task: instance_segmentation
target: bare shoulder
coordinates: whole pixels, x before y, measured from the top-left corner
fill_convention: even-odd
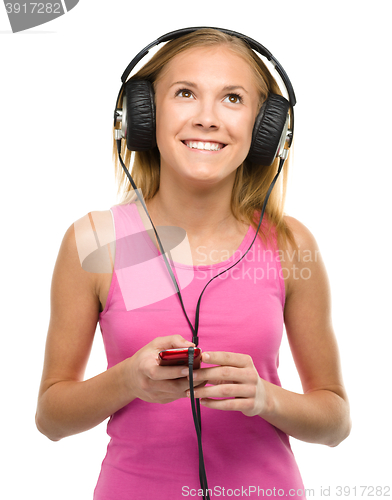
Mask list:
[[[286,294],[287,296],[302,287],[311,285],[317,277],[318,280],[322,275],[324,281],[327,279],[326,272],[322,259],[320,250],[315,237],[306,225],[305,225],[296,218],[286,215],[284,220],[291,231],[297,244],[297,250],[290,245],[286,250],[281,251],[281,263],[285,280]]]
[[[96,273],[92,272],[88,267],[89,257],[100,246],[97,228],[99,228],[99,233],[102,234],[102,227],[107,227],[108,216],[103,212],[89,212],[70,225],[65,232],[58,254],[53,275],[53,280],[54,290],[56,290],[56,284],[64,281],[67,276],[66,284],[72,286],[76,286],[81,293],[83,287],[84,293],[94,294],[96,290]]]
[[[114,232],[114,227],[112,214],[110,210],[103,211],[93,211],[89,212],[74,222],[76,236],[79,236],[85,240],[95,232],[96,232],[98,237],[105,241],[113,236]]]
[[[297,219],[291,216],[285,215],[284,220],[289,228],[292,232],[299,248],[311,250],[318,248],[316,240],[314,236],[307,226],[306,226],[301,222]]]
[[[112,272],[114,259],[115,247],[115,230],[111,210],[104,211],[92,211],[85,215],[74,223],[75,238],[79,259],[82,266],[86,271],[94,273],[108,273]]]
[[[114,227],[111,212],[107,211],[92,211],[77,220],[69,226],[64,235],[58,254],[53,274],[52,285],[52,304],[62,297],[64,290],[68,289],[75,296],[83,297],[90,302],[90,306],[96,308],[95,304],[99,304],[99,291],[101,286],[102,276],[106,273],[112,274],[115,255],[115,242]]]

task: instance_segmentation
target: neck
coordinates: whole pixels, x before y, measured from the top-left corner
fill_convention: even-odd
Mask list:
[[[187,184],[181,186],[172,184],[161,177],[159,190],[153,198],[146,203],[148,209],[155,226],[171,225],[183,228],[190,239],[197,240],[207,239],[216,234],[221,233],[238,226],[238,222],[231,212],[231,194],[235,175],[235,171],[231,179],[225,179],[224,183],[212,186],[208,188]]]

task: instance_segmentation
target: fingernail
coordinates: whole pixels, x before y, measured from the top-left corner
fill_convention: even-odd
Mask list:
[[[210,359],[210,355],[207,353],[203,353],[203,359],[206,361]]]
[[[188,369],[183,369],[181,372],[182,375],[188,375],[189,371]]]

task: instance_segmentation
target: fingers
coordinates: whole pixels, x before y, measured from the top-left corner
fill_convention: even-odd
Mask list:
[[[256,393],[255,387],[251,385],[246,384],[222,384],[214,386],[208,386],[200,387],[202,386],[195,387],[194,394],[195,392],[195,397],[202,399],[203,398],[251,398],[255,397]]]
[[[215,366],[210,368],[202,368],[194,372],[193,377],[195,382],[206,381],[216,386],[231,384],[257,384],[258,379],[258,375],[254,367],[249,367],[239,368],[231,366]]]
[[[202,368],[194,372],[194,379],[199,381],[203,380],[216,385],[231,383],[250,383],[256,384],[258,379],[258,375],[253,363],[251,356],[243,354],[227,352],[208,352],[202,353],[202,362],[208,364],[216,366],[208,368]]]
[[[150,344],[153,348],[158,350],[158,351],[166,349],[176,348],[187,347],[195,346],[195,344],[187,340],[180,335],[174,335],[170,336],[156,337]]]
[[[264,403],[263,388],[263,384],[253,363],[251,356],[237,353],[223,352],[206,352],[202,354],[202,361],[213,366],[206,368],[201,368],[194,372],[194,379],[196,383],[204,381],[207,385],[195,387],[194,392],[195,397],[200,399],[200,403],[210,408],[226,411],[240,411],[249,416],[253,416],[260,413],[260,409]],[[190,391],[187,391],[187,396],[190,397]]]
[[[202,405],[213,409],[227,411],[240,411],[248,416],[253,416],[260,413],[260,396],[258,396],[257,385],[249,384],[226,383],[212,386],[195,387],[194,392],[194,397],[199,398]],[[186,394],[190,397],[189,389]]]
[[[188,341],[180,335],[171,335],[173,336],[157,337],[146,346],[143,349],[145,356],[145,360],[143,363],[143,371],[147,377],[153,380],[179,379],[185,377],[180,373],[183,366],[179,365],[175,366],[159,366],[158,353],[163,350],[177,348],[186,348],[196,345]]]
[[[259,413],[259,406],[257,403],[257,391],[255,386],[244,385],[240,384],[223,384],[225,385],[200,387],[195,388],[194,393],[195,398],[199,398],[202,405],[212,409],[227,411],[240,411],[248,416],[253,416]],[[190,390],[187,391],[187,396],[190,397]]]
[[[150,395],[150,400],[154,400],[156,402],[164,402],[173,401],[177,399],[187,397],[187,392],[190,388],[190,384],[188,378],[182,377],[184,378],[171,380],[167,379],[158,380],[148,379],[144,380],[142,386],[143,390]],[[196,388],[201,388],[205,386],[205,382],[201,382],[195,385]]]
[[[182,378],[186,379],[186,376],[182,375],[183,365],[169,366],[161,366],[157,364],[150,367],[149,376],[152,380],[167,380],[178,379]]]
[[[157,394],[165,394],[172,395],[176,399],[180,397],[186,397],[186,392],[189,388],[189,381],[183,378],[184,379],[170,380],[151,380],[147,383],[150,385],[151,392]]]
[[[225,411],[240,411],[248,416],[254,416],[259,413],[255,410],[255,404],[253,398],[234,398],[232,399],[224,399],[220,400],[212,399],[201,399],[200,402],[203,406],[213,409]]]
[[[202,361],[207,364],[219,365],[224,366],[231,366],[235,367],[242,368],[249,366],[253,366],[253,362],[251,356],[244,354],[235,353],[227,352],[215,351],[213,352],[206,352],[202,353]]]
[[[188,341],[180,335],[171,335],[173,336],[157,337],[146,345],[131,357],[126,360],[126,382],[130,392],[133,396],[148,402],[163,403],[186,397],[186,391],[189,387],[189,380],[181,374],[182,366],[159,366],[158,361],[158,354],[161,350],[194,346],[194,343]]]

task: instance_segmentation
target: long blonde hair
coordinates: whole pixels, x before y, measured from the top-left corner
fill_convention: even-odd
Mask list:
[[[280,88],[264,63],[252,49],[241,39],[211,28],[203,28],[174,40],[168,42],[130,79],[138,79],[149,80],[154,88],[165,66],[169,62],[178,54],[188,49],[199,47],[223,45],[228,47],[250,64],[256,78],[256,83],[260,94],[259,109],[270,93],[281,94]],[[245,221],[257,229],[261,209],[268,189],[278,169],[279,160],[277,158],[271,166],[267,167],[251,163],[246,160],[237,168],[231,196],[231,209],[235,218],[240,221]],[[268,241],[271,231],[275,228],[279,247],[283,249],[287,248],[289,243],[296,249],[298,249],[294,236],[284,219],[284,207],[288,177],[288,158],[275,186],[271,193],[265,210],[266,228],[260,227],[259,233],[264,242]],[[124,139],[121,146],[121,156],[128,170],[133,159],[131,174],[137,186],[141,191],[146,201],[152,199],[159,189],[160,179],[160,154],[157,146],[147,152],[135,152],[127,149],[126,143]],[[117,146],[114,135],[116,126],[113,130],[113,160],[115,164],[115,172],[118,189],[117,194],[121,196],[119,204],[128,204],[134,197],[134,191],[118,159]],[[119,100],[121,104],[122,94]]]

